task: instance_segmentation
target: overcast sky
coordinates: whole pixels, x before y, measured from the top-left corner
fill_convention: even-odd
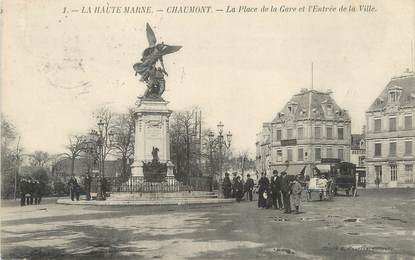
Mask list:
[[[87,1],[4,1],[2,40],[2,65],[1,108],[3,113],[15,123],[21,135],[21,141],[27,153],[38,149],[53,153],[62,151],[68,134],[88,131],[93,124],[91,112],[101,105],[109,105],[116,111],[126,111],[146,89],[134,74],[132,65],[140,59],[142,50],[148,45],[145,33],[145,22],[151,23],[159,41],[184,46],[179,52],[165,57],[166,68],[169,73],[165,95],[171,109],[180,110],[198,104],[204,111],[205,127],[215,127],[219,119],[234,136],[233,147],[237,150],[247,150],[254,152],[256,133],[260,131],[262,122],[271,121],[293,94],[311,86],[310,62],[314,62],[314,89],[331,89],[336,102],[352,114],[352,131],[359,134],[364,123],[364,112],[392,77],[400,74],[411,65],[411,43],[415,34],[415,3],[411,0],[374,1],[377,12],[370,14],[268,14],[228,14],[217,12],[205,15],[169,15],[165,13],[143,14],[89,14],[73,13],[66,16],[62,12],[64,6],[77,9],[89,5]],[[255,6],[266,4],[300,6],[301,1],[256,1]],[[321,4],[357,3],[360,1],[314,1]],[[220,1],[205,2],[215,9],[226,8]],[[167,3],[152,1],[153,9],[166,9]],[[90,1],[91,5],[107,5],[105,1]],[[145,1],[131,1],[130,5],[145,4]],[[183,6],[194,1],[181,1]],[[239,2],[233,1],[235,7]]]

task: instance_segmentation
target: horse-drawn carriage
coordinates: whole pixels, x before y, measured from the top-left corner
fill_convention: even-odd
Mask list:
[[[314,175],[310,179],[308,186],[309,198],[311,198],[311,192],[318,192],[321,200],[324,198],[330,200],[332,200],[335,195],[338,195],[339,191],[344,191],[347,197],[351,194],[356,195],[356,167],[354,164],[346,162],[341,162],[337,159],[322,159],[321,164],[316,165]]]
[[[328,179],[323,175],[319,177],[313,177],[309,180],[307,189],[308,193],[308,199],[311,199],[311,193],[316,191],[319,195],[320,200],[326,199],[328,200],[332,200],[335,194],[334,189],[334,184],[333,179]]]

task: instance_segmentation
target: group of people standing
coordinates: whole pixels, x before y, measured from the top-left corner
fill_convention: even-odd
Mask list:
[[[252,201],[253,197],[254,182],[252,178],[251,179],[250,174],[247,174],[247,178],[245,184],[241,177],[235,173],[234,174],[232,181],[229,176],[229,173],[225,173],[225,177],[223,181],[223,193],[225,198],[234,198],[239,202],[241,201],[245,194],[246,192],[248,201]]]
[[[69,181],[68,184],[70,195],[70,197],[73,202],[76,198],[76,200],[79,201],[81,191],[81,187],[76,177],[72,176]],[[86,200],[91,200],[91,189],[92,177],[88,171],[83,178],[84,189],[86,196]]]
[[[299,213],[300,202],[301,200],[301,195],[303,188],[299,181],[299,177],[298,175],[293,179],[287,176],[286,172],[282,172],[279,174],[277,170],[274,170],[271,179],[271,181],[267,178],[265,173],[262,173],[260,178],[258,182],[258,208],[269,208],[273,207],[276,209],[285,209],[284,213],[288,214],[292,213],[291,203],[291,199],[295,208],[295,213]]]
[[[32,204],[39,205],[41,202],[42,196],[44,192],[45,187],[44,183],[31,177],[24,177],[20,179],[20,190],[21,200],[20,204],[21,206],[30,205],[34,205]]]

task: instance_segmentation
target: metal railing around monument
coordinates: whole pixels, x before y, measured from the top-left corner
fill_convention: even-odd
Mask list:
[[[189,191],[187,192],[196,191],[209,191],[210,188],[209,185],[203,184],[199,184],[187,185],[177,181],[171,182],[143,182],[137,177],[132,177],[127,181],[123,181],[119,178],[107,178],[110,186],[109,190],[112,192],[120,192],[137,193],[141,192],[150,193],[161,193],[178,192]]]

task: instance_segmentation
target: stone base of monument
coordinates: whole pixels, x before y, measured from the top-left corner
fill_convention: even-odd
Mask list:
[[[149,195],[149,193],[144,194],[144,192],[140,198],[140,194],[113,193],[107,200],[92,200],[88,201],[82,196],[80,201],[72,201],[70,198],[60,199],[56,202],[59,204],[74,205],[84,205],[107,206],[175,206],[198,205],[209,205],[226,204],[235,202],[235,199],[226,199],[211,197],[209,197],[213,195],[199,193],[187,194],[186,195],[178,193],[169,193],[168,197],[163,195],[157,194]]]
[[[162,182],[166,181],[170,186],[176,183],[173,172],[174,166],[170,159],[169,118],[172,112],[167,106],[168,102],[160,98],[156,99],[148,98],[139,98],[137,106],[135,110],[135,134],[134,157],[134,162],[132,166],[132,177],[130,182],[138,183],[149,182]]]
[[[217,192],[197,191],[180,191],[176,192],[170,192],[166,193],[156,192],[150,193],[146,192],[138,193],[112,192],[108,200],[118,201],[116,200],[156,200],[179,199],[214,199],[218,198]]]

